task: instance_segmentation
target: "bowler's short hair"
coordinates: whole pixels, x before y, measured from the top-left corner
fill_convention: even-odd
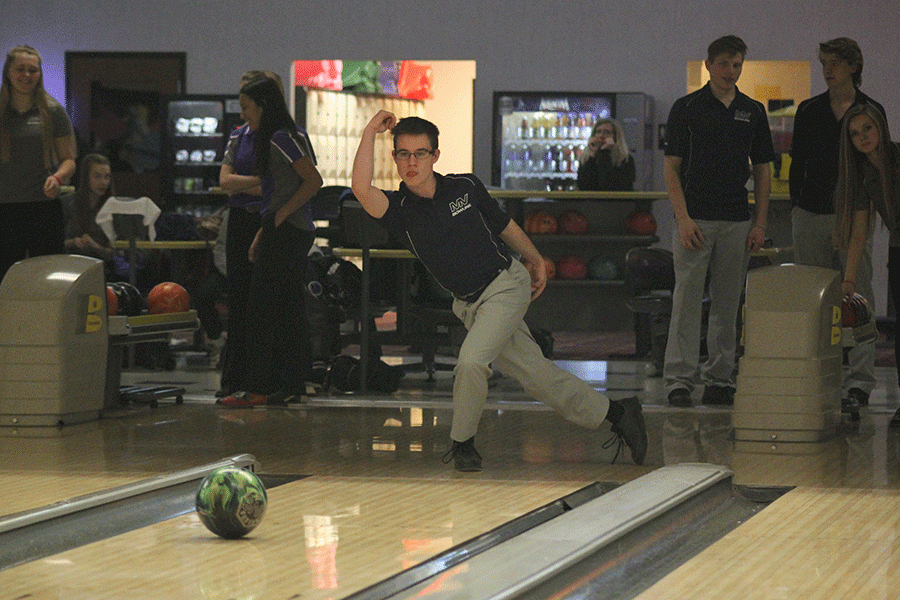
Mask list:
[[[394,142],[394,147],[396,150],[396,141],[398,136],[406,134],[413,135],[427,135],[431,146],[432,151],[438,149],[438,140],[439,132],[437,126],[428,120],[413,116],[400,119],[391,131]]]
[[[727,35],[714,40],[708,47],[708,60],[711,64],[718,56],[725,54],[731,56],[740,54],[742,58],[746,58],[747,46],[742,39],[734,35]]]
[[[819,44],[820,53],[836,55],[839,59],[847,61],[850,66],[857,66],[856,70],[852,75],[853,83],[855,87],[860,87],[861,83],[861,76],[863,68],[863,56],[860,48],[858,44],[855,40],[844,37],[840,37]]]

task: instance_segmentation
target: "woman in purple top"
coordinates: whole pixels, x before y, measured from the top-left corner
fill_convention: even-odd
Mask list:
[[[246,312],[252,272],[252,264],[249,258],[249,249],[262,224],[261,213],[264,203],[260,181],[254,174],[255,163],[254,132],[246,123],[231,133],[220,173],[220,187],[229,194],[229,224],[226,234],[226,254],[228,313],[227,342],[224,354],[220,389],[216,395],[222,398],[245,388],[247,361],[246,349],[247,341]],[[248,71],[241,77],[240,88],[257,77],[266,76],[277,78],[276,74],[262,71]]]
[[[245,380],[243,390],[221,400],[225,406],[237,408],[261,405],[280,405],[302,399],[311,366],[309,336],[304,303],[304,277],[307,255],[314,238],[314,228],[309,217],[308,202],[322,186],[322,179],[316,168],[309,139],[298,130],[286,107],[283,93],[275,80],[266,76],[256,78],[242,87],[240,95],[241,113],[253,135],[254,159],[253,170],[246,183],[258,183],[263,194],[262,223],[249,249],[249,259],[253,263],[247,308],[247,331],[254,334],[247,339]]]

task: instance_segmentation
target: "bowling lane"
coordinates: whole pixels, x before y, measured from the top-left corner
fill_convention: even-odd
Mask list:
[[[282,410],[228,410],[214,405],[218,380],[216,372],[178,370],[170,372],[129,372],[122,378],[125,384],[176,384],[187,389],[183,406],[162,402],[158,408],[131,406],[109,412],[99,421],[56,428],[0,428],[0,483],[22,491],[0,507],[0,516],[32,509],[143,479],[244,453],[252,453],[269,473],[347,475],[351,476],[449,478],[457,475],[440,460],[449,445],[452,375],[440,372],[436,384],[424,385],[425,374],[409,373],[400,392],[390,396],[327,394],[311,399],[309,405]],[[621,482],[641,475],[652,467],[636,468],[627,458],[610,467],[613,451],[599,448],[610,435],[607,426],[597,433],[564,422],[547,407],[529,400],[511,380],[502,380],[492,387],[477,444],[489,469],[470,478],[487,479],[567,480],[584,484],[599,480]],[[632,365],[608,371],[606,363],[592,363],[592,369],[572,361],[568,366],[617,397],[632,395],[645,384]]]
[[[44,599],[67,597],[112,598],[295,597],[307,599],[344,597],[583,487],[581,483],[464,480],[395,480],[315,476],[270,489],[268,512],[259,527],[243,540],[223,540],[208,532],[192,513],[0,572],[0,587],[8,597]]]
[[[897,509],[900,490],[857,490],[826,488],[797,488],[784,495],[760,513],[637,597],[641,600],[681,598],[715,598],[720,600],[758,598],[802,598],[806,600],[831,600],[835,598],[864,598],[868,600],[886,600],[897,598],[897,582],[900,575],[900,513]]]
[[[123,421],[102,421],[55,428],[36,428],[13,434],[5,427],[0,432],[0,454],[3,458],[0,468],[0,486],[4,489],[17,489],[18,493],[9,495],[0,506],[0,517],[37,508],[135,482],[160,473],[142,460],[133,460],[128,468],[123,468],[123,459],[114,459],[107,451],[110,445],[105,442],[121,435]],[[127,444],[130,436],[122,435],[119,439],[122,444]],[[119,462],[121,468],[115,468],[110,462]],[[136,426],[139,421],[130,421],[131,426]]]
[[[21,493],[7,494],[2,505],[2,517],[65,501],[77,497],[136,482],[143,478],[136,475],[106,475],[72,472],[43,474],[31,473],[0,473],[0,488],[7,490],[20,490]]]

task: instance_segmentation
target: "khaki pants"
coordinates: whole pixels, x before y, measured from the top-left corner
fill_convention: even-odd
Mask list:
[[[609,408],[609,399],[578,378],[544,357],[523,319],[530,302],[530,275],[522,263],[514,259],[509,269],[502,271],[475,302],[453,301],[453,312],[462,320],[468,332],[460,349],[458,362],[454,372],[452,440],[463,441],[475,435],[488,393],[488,379],[492,373],[491,364],[503,373],[518,380],[528,395],[552,407],[568,420],[584,427],[597,428],[605,418]]]
[[[802,265],[815,266],[834,269],[842,272],[846,263],[846,252],[836,250],[834,240],[835,214],[823,215],[813,213],[795,206],[792,210],[792,230],[794,263]],[[868,393],[872,393],[876,383],[874,368],[876,350],[874,340],[852,347],[848,355],[848,362],[844,368],[843,387],[844,395],[850,388],[857,388]],[[869,236],[857,269],[856,292],[864,297],[875,315],[876,307],[872,284],[873,268],[872,262],[873,238]]]
[[[736,325],[749,257],[746,247],[751,222],[699,221],[695,221],[705,237],[703,247],[697,250],[683,249],[678,239],[676,227],[673,243],[675,278],[672,313],[665,357],[664,376],[668,393],[677,388],[692,389],[697,384],[735,387],[735,359],[737,340]],[[710,302],[707,338],[708,360],[703,366],[699,365],[700,338],[703,298],[707,272],[710,273],[709,290]]]

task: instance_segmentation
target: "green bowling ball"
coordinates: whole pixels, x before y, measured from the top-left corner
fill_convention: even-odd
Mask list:
[[[267,505],[267,492],[261,481],[254,473],[235,467],[221,467],[209,473],[203,480],[196,494],[196,510],[201,522],[213,533],[223,538],[232,539],[243,537],[259,525],[265,513]]]

